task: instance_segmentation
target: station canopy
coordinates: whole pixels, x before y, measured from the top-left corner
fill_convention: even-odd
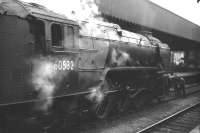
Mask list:
[[[120,0],[98,0],[100,1],[96,1],[99,7],[99,9],[102,13],[104,15],[110,16],[116,18],[129,22],[143,26],[147,27],[154,30],[159,31],[183,38],[191,40],[198,42],[200,42],[200,27],[197,25],[161,7],[153,3],[148,0],[124,0],[126,1]]]

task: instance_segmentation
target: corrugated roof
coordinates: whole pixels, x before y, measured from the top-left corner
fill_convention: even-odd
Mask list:
[[[190,40],[194,40],[200,42],[200,26],[197,25],[173,13],[165,9],[164,9],[148,0],[128,0],[124,1],[120,0],[100,0],[99,4],[99,8],[102,13],[106,15],[111,16],[130,22],[134,23],[160,31],[165,32],[169,34],[185,38]]]

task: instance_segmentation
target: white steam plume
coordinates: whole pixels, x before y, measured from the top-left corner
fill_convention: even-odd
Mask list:
[[[56,71],[54,71],[53,64],[49,61],[44,58],[39,58],[41,59],[34,59],[33,61],[34,69],[32,75],[32,82],[36,91],[38,92],[38,96],[39,102],[37,104],[37,108],[42,110],[46,110],[51,106],[52,102],[52,96],[54,92],[55,86],[55,81],[54,83],[53,79],[56,75]]]
[[[57,60],[51,57],[40,57],[32,60],[33,68],[32,76],[31,81],[36,92],[37,90],[38,94],[38,101],[36,104],[36,108],[43,111],[47,111],[51,106],[53,103],[53,96],[55,92],[55,90],[59,87],[57,86],[59,83],[67,73],[62,71],[58,71],[60,70],[56,69],[56,66],[55,61]]]

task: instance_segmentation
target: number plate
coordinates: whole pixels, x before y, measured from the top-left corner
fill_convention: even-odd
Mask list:
[[[70,60],[57,60],[54,65],[54,69],[57,70],[65,70],[63,71],[68,70],[74,70],[74,61]]]

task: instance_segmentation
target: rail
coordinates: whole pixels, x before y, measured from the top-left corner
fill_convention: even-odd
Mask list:
[[[187,126],[187,130],[190,128],[192,129],[194,125],[190,122],[192,121],[197,123],[194,124],[198,125],[200,121],[200,117],[196,117],[197,119],[198,120],[191,120],[191,116],[192,118],[196,118],[191,115],[194,115],[194,113],[192,109],[197,108],[198,108],[198,116],[200,116],[200,102],[198,102],[186,108],[175,113],[174,114],[167,117],[147,127],[137,132],[138,133],[142,133],[161,132],[165,132],[161,130],[164,130],[170,132],[187,132],[189,131],[184,130],[184,126],[186,126],[185,129],[186,129]],[[184,119],[184,117],[186,117],[188,112],[190,116],[189,117],[191,121],[186,121],[182,122],[185,124],[177,124],[174,120],[180,119],[180,118]],[[179,127],[180,125],[180,129]],[[180,117],[181,116],[183,117]],[[185,118],[186,119],[188,118]],[[189,125],[191,126],[188,126]]]

